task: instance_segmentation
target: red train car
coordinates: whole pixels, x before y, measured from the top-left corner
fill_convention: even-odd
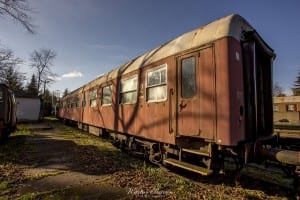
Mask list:
[[[3,84],[0,84],[0,142],[1,142],[6,138],[8,137],[11,132],[15,130],[16,126],[16,103],[13,92],[9,89],[7,85]]]
[[[223,158],[228,154],[242,159],[247,162],[255,160],[254,147],[258,141],[272,136],[273,132],[272,87],[272,65],[275,55],[273,51],[265,42],[248,22],[239,15],[230,15],[182,35],[140,56],[81,87],[62,99],[62,105],[59,111],[59,118],[77,123],[79,127],[98,135],[104,131],[108,132],[112,138],[124,148],[140,151],[147,155],[152,162],[170,164],[203,174],[208,174],[222,169]]]

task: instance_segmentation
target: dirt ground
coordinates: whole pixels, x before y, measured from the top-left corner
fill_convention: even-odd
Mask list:
[[[94,175],[87,170],[83,169],[80,162],[74,162],[74,158],[75,160],[79,153],[74,149],[78,148],[70,135],[62,134],[61,130],[55,127],[51,128],[48,124],[30,124],[29,128],[34,134],[34,136],[26,138],[25,145],[32,147],[22,154],[24,154],[26,159],[21,162],[20,165],[22,169],[22,175],[26,177],[33,177],[28,180],[16,188],[15,197],[21,197],[27,194],[43,194],[50,193],[53,191],[66,189],[66,193],[60,195],[67,198],[69,197],[75,197],[81,199],[122,199],[128,197],[126,190],[119,187],[114,187],[111,185],[104,182],[107,178],[106,173]]]
[[[190,175],[182,176],[147,164],[142,160],[122,152],[111,144],[108,140],[89,135],[71,127],[66,126],[54,120],[46,123],[20,125],[19,130],[10,137],[4,144],[0,145],[0,199],[288,199],[293,198],[291,191],[263,182],[255,180],[250,177],[244,179],[239,185],[235,185],[234,180],[231,175],[218,177],[197,177]]]

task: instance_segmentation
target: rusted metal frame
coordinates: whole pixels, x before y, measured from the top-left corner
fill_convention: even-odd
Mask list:
[[[252,46],[253,50],[253,73],[252,77],[253,75],[254,85],[254,99],[255,115],[255,130],[257,131],[258,129],[258,101],[257,97],[258,99],[257,82],[257,73],[256,56],[256,49],[255,42],[252,42],[251,48]],[[255,136],[257,137],[257,132],[256,132]]]
[[[213,132],[214,132],[213,136],[213,140],[216,141],[217,137],[217,116],[218,112],[217,105],[217,75],[216,68],[217,70],[216,62],[215,45],[213,42],[212,47],[213,60],[214,74],[214,96],[215,112],[214,112],[216,116],[215,115],[214,124],[213,128],[214,128]]]
[[[178,97],[177,93],[179,92],[179,80],[178,82],[179,78],[178,79],[179,75],[179,62],[180,56],[175,56],[175,61],[176,59],[175,65],[176,63],[175,70],[175,82],[176,80],[175,85],[176,89],[175,90],[175,105],[174,103],[175,107],[175,135],[174,133],[175,140],[176,142],[176,137],[179,136],[178,129],[178,109],[177,105],[178,101]],[[179,153],[180,155],[180,152]]]
[[[167,144],[167,146],[165,145],[164,147],[166,155],[167,154],[172,154],[178,156],[179,156],[179,150],[175,149],[171,147]],[[167,155],[166,156],[167,158]]]
[[[175,77],[176,83],[176,88],[175,93],[176,97],[175,108],[176,115],[175,113],[176,124],[175,128],[176,126],[174,137],[179,136],[180,136],[178,130],[178,105],[177,107],[179,100],[178,101],[179,94],[179,87],[181,87],[180,83],[179,85],[180,66],[181,66],[179,63],[182,58],[187,55],[190,54],[194,53],[199,52],[198,56],[200,57],[201,51],[202,50],[209,48],[212,48],[213,50],[213,65],[216,70],[215,56],[214,45],[214,43],[209,43],[199,47],[193,48],[182,52],[176,55],[174,55],[175,61],[176,59],[175,65],[176,63],[176,79]],[[215,95],[216,93],[216,71],[214,75],[215,77],[215,87],[214,85],[215,91]],[[216,102],[216,97],[214,97],[215,101]],[[214,129],[214,133],[216,134],[216,132]],[[199,65],[198,61],[197,64],[198,65]],[[215,103],[215,106],[216,108],[216,104]],[[214,128],[215,130],[215,127]]]

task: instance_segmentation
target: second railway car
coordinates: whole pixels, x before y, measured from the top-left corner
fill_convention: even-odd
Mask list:
[[[16,126],[16,103],[13,92],[9,89],[7,85],[3,84],[0,84],[0,142],[1,142],[7,137],[8,137],[11,132],[15,130]]]
[[[273,51],[246,20],[240,16],[233,14],[220,19],[182,35],[140,56],[79,88],[63,98],[61,107],[58,114],[60,118],[77,124],[81,128],[98,135],[105,131],[122,147],[143,152],[151,162],[168,164],[194,171],[201,174],[208,174],[222,170],[223,159],[227,154],[246,162],[254,161],[257,143],[273,136],[272,84],[272,65],[275,55]]]

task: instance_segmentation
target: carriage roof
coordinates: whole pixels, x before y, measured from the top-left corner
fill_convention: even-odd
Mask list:
[[[88,83],[84,86],[78,89],[81,91],[83,89],[89,89],[107,81],[128,73],[138,69],[142,67],[160,60],[166,57],[177,54],[186,50],[198,47],[209,43],[216,40],[226,37],[232,37],[239,41],[242,40],[245,32],[256,32],[252,26],[242,17],[236,14],[232,14],[212,22],[208,24],[186,33],[138,57],[99,77]],[[269,50],[273,52],[273,50],[268,47],[257,34],[257,37],[259,37],[263,44],[266,45]]]

